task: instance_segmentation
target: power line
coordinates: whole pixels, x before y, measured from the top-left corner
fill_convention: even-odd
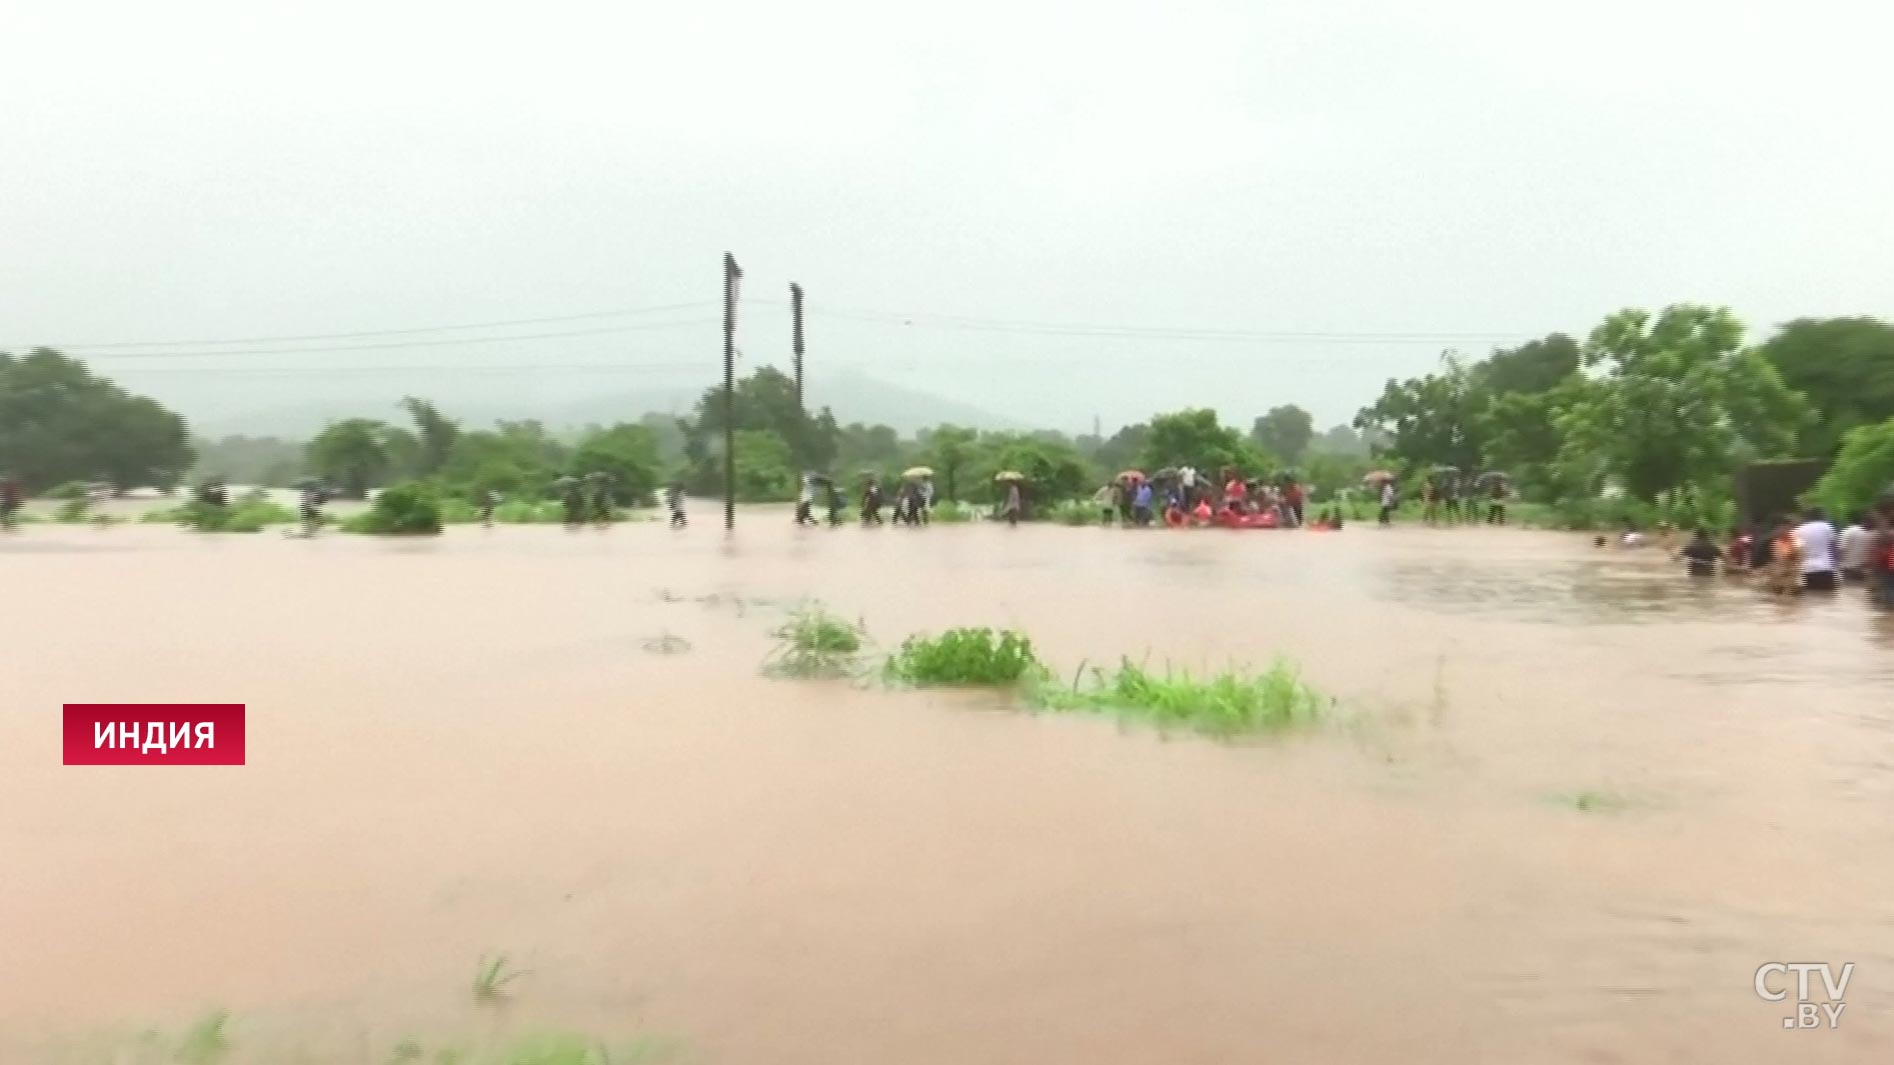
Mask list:
[[[458,330],[542,324],[703,308],[712,305],[713,301],[692,302],[589,312],[566,315],[354,332],[197,340],[139,341],[43,345],[60,349],[78,348],[99,350],[144,347],[185,347],[253,343],[270,343],[318,340],[352,339]]]
[[[1299,343],[1424,343],[1463,341],[1478,342],[1515,340],[1525,334],[1519,332],[1441,331],[1277,331],[1176,327],[1155,327],[997,319],[918,312],[897,312],[852,308],[823,307],[808,313],[871,323],[1033,334],[1136,339],[1167,339]],[[781,301],[756,300],[752,302],[781,305]]]
[[[472,365],[447,365],[443,364],[288,367],[173,367],[135,368],[118,372],[131,375],[166,374],[248,375],[255,376],[349,373],[441,372],[458,375],[472,373],[537,373],[547,371],[604,371],[608,372],[674,370],[703,371],[703,365],[696,362],[669,362],[665,363],[590,363],[555,364],[539,363]]]
[[[605,335],[687,326],[708,325],[714,320],[706,318],[670,322],[648,323],[593,329],[499,336],[482,336],[323,348],[288,348],[186,352],[137,352],[94,354],[84,351],[67,351],[66,354],[85,359],[158,359],[301,354],[323,354],[491,343]]]

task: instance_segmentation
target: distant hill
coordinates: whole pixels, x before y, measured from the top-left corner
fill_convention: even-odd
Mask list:
[[[499,389],[493,379],[471,374],[467,380],[439,382],[419,393],[465,425],[480,426],[502,419],[535,418],[556,429],[636,420],[646,412],[689,414],[705,385],[652,387],[579,396],[551,381],[510,392]],[[357,398],[359,386],[344,392],[307,389],[301,402],[254,405],[254,399],[232,395],[212,400],[200,394],[194,402],[159,399],[174,403],[200,436],[240,434],[302,438],[313,434],[328,422],[349,417],[370,417],[397,422],[404,417],[397,407],[402,392]],[[1027,428],[1016,421],[981,408],[927,392],[891,384],[854,370],[812,379],[806,399],[812,408],[830,407],[840,423],[886,424],[905,434],[943,423],[994,430]]]

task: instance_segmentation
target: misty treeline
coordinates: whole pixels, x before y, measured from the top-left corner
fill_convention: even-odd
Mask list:
[[[1817,494],[1838,510],[1862,506],[1894,476],[1894,326],[1872,318],[1803,319],[1787,323],[1761,345],[1746,345],[1743,326],[1727,309],[1679,304],[1655,313],[1631,309],[1610,316],[1581,340],[1558,333],[1476,359],[1447,351],[1437,373],[1389,382],[1352,424],[1317,432],[1310,414],[1293,404],[1275,405],[1245,429],[1224,424],[1210,408],[1165,412],[1104,437],[1053,432],[991,432],[945,424],[905,437],[886,425],[839,423],[830,410],[802,410],[789,377],[766,366],[739,380],[732,405],[738,499],[758,502],[792,498],[802,471],[825,471],[848,483],[868,473],[892,479],[914,464],[932,467],[943,498],[981,501],[994,497],[993,474],[1010,469],[1025,473],[1042,502],[1083,497],[1121,470],[1190,464],[1209,471],[1231,466],[1256,476],[1293,470],[1322,494],[1356,484],[1371,467],[1386,466],[1410,483],[1438,466],[1508,472],[1526,499],[1587,501],[1613,489],[1645,502],[1682,491],[1708,498],[1728,495],[1732,471],[1751,460],[1803,456],[1834,463]],[[419,396],[392,402],[384,415],[339,420],[306,442],[245,436],[193,442],[182,419],[147,398],[131,395],[56,352],[39,349],[19,358],[0,355],[0,466],[36,492],[79,479],[164,487],[202,476],[278,486],[315,475],[349,497],[397,482],[421,481],[448,495],[540,498],[561,474],[609,473],[621,505],[643,504],[658,485],[677,479],[693,494],[719,495],[724,487],[725,400],[720,386],[706,388],[688,417],[650,414],[619,424],[558,433],[531,419],[470,428]]]

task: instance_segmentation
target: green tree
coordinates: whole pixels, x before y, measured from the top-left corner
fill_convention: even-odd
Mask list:
[[[334,486],[341,498],[364,499],[369,489],[381,485],[390,472],[389,438],[392,430],[386,423],[370,419],[355,418],[330,424],[307,444],[306,463],[312,472]]]
[[[1581,346],[1576,340],[1563,334],[1550,334],[1544,338],[1531,341],[1512,349],[1497,349],[1477,366],[1482,386],[1493,395],[1519,394],[1536,395],[1554,389],[1571,377],[1579,368],[1581,361]]]
[[[760,430],[740,430],[735,435],[736,493],[738,500],[748,502],[775,502],[792,498],[800,481],[791,450],[784,440],[772,432]]]
[[[974,430],[951,425],[941,425],[930,433],[926,443],[926,459],[934,468],[942,486],[944,499],[955,500],[959,498],[958,494],[960,477],[975,457],[978,435]]]
[[[1136,423],[1119,428],[1111,437],[1102,441],[1089,453],[1080,450],[1097,468],[1109,474],[1134,466],[1143,461],[1145,447],[1150,434],[1150,425],[1143,423]]]
[[[418,477],[431,477],[444,466],[461,432],[458,424],[442,415],[433,404],[409,395],[402,400],[401,405],[412,418],[418,448],[409,471]]]
[[[1870,508],[1894,489],[1894,417],[1875,425],[1858,426],[1848,432],[1834,463],[1811,493],[1831,514],[1839,516]]]
[[[1638,499],[1650,502],[1662,493],[1690,485],[1708,485],[1725,478],[1744,457],[1783,457],[1811,416],[1805,399],[1785,386],[1772,365],[1758,351],[1742,348],[1742,324],[1726,309],[1677,304],[1656,315],[1632,308],[1610,316],[1591,334],[1582,357],[1594,380],[1554,417],[1562,436],[1561,465],[1582,484],[1609,477]]]
[[[1250,436],[1251,441],[1264,452],[1278,457],[1283,461],[1292,465],[1300,462],[1308,449],[1313,433],[1313,421],[1310,413],[1292,404],[1275,407],[1254,421]]]
[[[836,457],[836,424],[826,409],[813,416],[806,413],[796,400],[793,380],[774,367],[764,366],[737,381],[734,394],[735,430],[758,430],[772,432],[790,448],[792,466],[813,470],[828,469]],[[706,389],[698,401],[687,431],[686,456],[699,455],[713,447],[712,438],[720,438],[725,428],[725,395],[721,385]]]
[[[1822,417],[1807,424],[1799,442],[1802,455],[1828,458],[1841,447],[1844,436],[1854,427],[1877,424],[1894,417],[1894,324],[1873,318],[1799,319],[1788,323],[1760,348],[1789,388],[1805,394]]]
[[[1002,493],[993,480],[995,474],[1004,471],[1015,471],[1025,475],[1035,501],[1045,505],[1090,494],[1100,476],[1086,463],[1073,444],[1016,433],[989,433],[980,438],[977,457],[969,467],[981,480],[989,499],[999,499]]]
[[[1386,433],[1386,442],[1379,448],[1412,469],[1447,464],[1466,470],[1478,468],[1483,460],[1482,416],[1490,397],[1469,365],[1457,354],[1449,352],[1442,356],[1442,372],[1398,382],[1390,378],[1376,402],[1358,412],[1354,424],[1359,431]]]
[[[472,501],[490,490],[511,498],[536,499],[542,497],[548,485],[568,463],[568,449],[544,430],[539,421],[502,421],[493,431],[480,430],[460,432],[437,476],[446,491]]]
[[[176,484],[193,462],[194,452],[183,419],[150,399],[129,393],[103,378],[94,376],[82,362],[48,348],[37,348],[18,358],[0,351],[0,463],[32,493],[64,482],[108,479],[121,488],[151,486],[168,489]]]
[[[603,472],[611,475],[613,500],[620,506],[636,506],[648,503],[660,477],[660,461],[657,439],[649,429],[639,424],[620,423],[607,429],[594,431],[582,439],[573,455],[568,472],[580,477],[593,472]],[[738,449],[739,467],[743,460],[743,451]]]
[[[1213,409],[1194,408],[1155,416],[1151,420],[1141,456],[1141,466],[1147,473],[1164,467],[1193,466],[1212,477],[1229,467],[1251,475],[1268,473],[1273,460],[1260,452],[1236,429],[1222,425]]]

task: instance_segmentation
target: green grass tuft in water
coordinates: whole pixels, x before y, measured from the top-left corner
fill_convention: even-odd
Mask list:
[[[765,661],[765,671],[774,676],[802,678],[839,678],[857,674],[866,637],[865,628],[860,622],[850,623],[829,612],[818,603],[809,603],[793,611],[786,622],[771,633],[779,643]]]
[[[1034,652],[1029,638],[1012,630],[981,628],[953,628],[937,636],[911,635],[886,662],[883,675],[891,681],[917,686],[972,686],[1007,687],[1036,679],[1045,672]]]
[[[1042,686],[1034,694],[1036,704],[1048,710],[1106,712],[1142,719],[1162,727],[1182,727],[1217,736],[1283,732],[1315,725],[1327,717],[1334,703],[1303,682],[1295,666],[1279,658],[1265,672],[1227,671],[1200,678],[1185,672],[1154,672],[1125,658],[1116,668],[1083,670],[1070,688]]]
[[[489,957],[483,956],[479,963],[473,985],[473,993],[476,1001],[485,1004],[495,1003],[508,996],[510,986],[526,973],[509,967],[507,956],[503,953]]]

